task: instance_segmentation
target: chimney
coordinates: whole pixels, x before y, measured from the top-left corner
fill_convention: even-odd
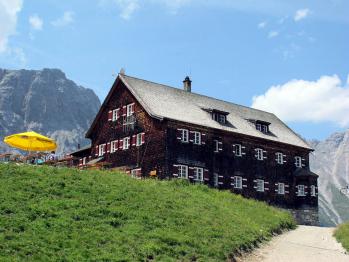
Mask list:
[[[192,81],[190,80],[189,76],[186,76],[183,82],[183,87],[185,91],[190,92],[191,92],[191,85]]]
[[[78,149],[80,149],[81,148],[80,143],[78,143],[77,148]]]

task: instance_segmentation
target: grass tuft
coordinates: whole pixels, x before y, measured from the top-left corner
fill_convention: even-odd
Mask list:
[[[335,238],[336,236],[337,241],[341,243],[344,248],[349,252],[349,222],[342,224],[338,226],[334,234]]]
[[[290,215],[264,203],[245,199],[238,195],[211,189],[203,185],[192,185],[184,181],[135,180],[123,174],[107,171],[80,171],[75,169],[29,166],[2,165],[0,167],[0,260],[63,261],[95,260],[102,261],[223,261],[235,256],[242,251],[251,249],[261,241],[271,238],[273,234],[296,227]]]

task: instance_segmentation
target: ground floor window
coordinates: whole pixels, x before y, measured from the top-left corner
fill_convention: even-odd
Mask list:
[[[283,183],[278,183],[278,194],[280,195],[284,195],[285,193],[285,184]]]
[[[256,190],[259,192],[264,192],[264,180],[258,179],[256,181]]]
[[[188,166],[184,165],[179,165],[178,168],[178,177],[181,178],[187,179],[188,177]]]
[[[316,189],[315,185],[311,185],[311,196],[316,196]]]
[[[203,181],[203,168],[198,167],[194,167],[194,180],[197,181]]]
[[[305,186],[303,185],[298,185],[297,188],[298,186],[298,191],[297,195],[300,196],[305,196]]]
[[[131,177],[136,178],[140,178],[141,176],[141,168],[137,168],[139,169],[132,169],[131,172]]]
[[[242,177],[240,176],[235,176],[234,179],[234,188],[238,189],[242,189]]]

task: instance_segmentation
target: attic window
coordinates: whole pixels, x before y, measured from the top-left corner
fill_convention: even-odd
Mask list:
[[[212,112],[212,119],[222,124],[225,124],[226,122],[226,115],[220,113],[214,112]]]

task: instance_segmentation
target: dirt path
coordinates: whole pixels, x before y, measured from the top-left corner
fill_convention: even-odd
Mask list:
[[[254,252],[240,261],[247,262],[321,262],[349,262],[349,256],[342,247],[335,239],[332,235],[334,228],[327,228],[304,226],[300,226],[295,230],[291,231],[276,237],[264,246],[258,249]]]

